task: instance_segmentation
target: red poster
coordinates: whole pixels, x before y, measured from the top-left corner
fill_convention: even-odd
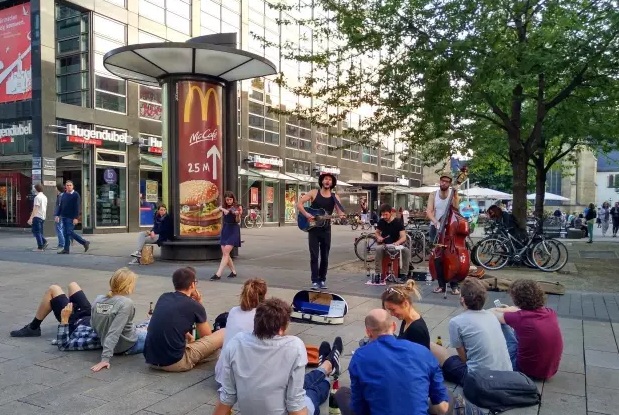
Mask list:
[[[221,203],[223,173],[221,156],[222,148],[222,86],[206,82],[182,81],[177,83],[178,135],[178,163],[180,236],[193,237],[220,237],[222,211],[213,212]]]
[[[259,204],[258,190],[260,190],[256,187],[251,187],[250,196],[250,203],[251,205],[255,205]]]
[[[267,203],[271,204],[274,203],[274,188],[272,187],[266,187],[266,203]]]
[[[32,95],[31,56],[31,43],[30,4],[26,3],[0,11],[0,103],[10,102],[30,99]]]

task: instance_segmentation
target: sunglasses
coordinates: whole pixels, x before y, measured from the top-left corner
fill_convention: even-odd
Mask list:
[[[405,297],[405,296],[402,292],[395,288],[391,287],[386,290],[386,291],[389,295],[390,294],[394,293],[400,296]]]

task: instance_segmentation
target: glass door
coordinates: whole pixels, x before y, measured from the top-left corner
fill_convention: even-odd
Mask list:
[[[94,173],[94,179],[95,191],[94,195],[95,205],[95,225],[97,228],[106,227],[127,227],[127,205],[126,190],[127,186],[126,161],[126,152],[122,151],[97,149],[96,152],[96,167]]]
[[[14,178],[9,177],[0,178],[0,226],[12,226],[17,224],[17,219],[19,216],[17,198],[18,193],[16,181]]]

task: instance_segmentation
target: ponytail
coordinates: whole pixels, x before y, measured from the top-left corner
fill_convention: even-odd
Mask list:
[[[407,301],[412,305],[413,303],[413,296],[418,302],[422,297],[419,288],[414,280],[410,279],[405,284],[397,285],[393,286],[389,288],[382,294],[381,299],[384,308],[385,301],[393,304],[400,305]]]

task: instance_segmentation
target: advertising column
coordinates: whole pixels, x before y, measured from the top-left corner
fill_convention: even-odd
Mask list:
[[[179,81],[177,85],[178,124],[177,171],[178,186],[177,199],[178,212],[174,212],[179,218],[179,238],[190,238],[216,239],[220,237],[222,211],[213,212],[221,204],[223,173],[221,156],[222,146],[222,86],[213,83],[198,81]]]

